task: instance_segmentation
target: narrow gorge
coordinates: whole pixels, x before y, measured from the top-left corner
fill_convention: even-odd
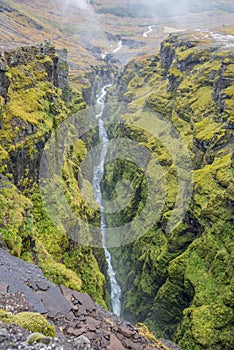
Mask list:
[[[234,307],[233,266],[233,159],[234,63],[233,40],[231,35],[222,40],[212,32],[190,31],[170,34],[161,42],[159,51],[145,50],[141,40],[153,40],[159,25],[150,18],[139,27],[132,22],[131,31],[137,26],[137,36],[108,33],[112,46],[85,44],[77,54],[87,58],[91,51],[98,64],[74,61],[73,52],[56,48],[48,39],[42,43],[9,45],[0,45],[0,209],[0,328],[7,329],[0,334],[0,342],[7,348],[9,341],[4,338],[4,333],[13,341],[12,329],[26,324],[17,315],[22,312],[35,312],[45,316],[38,331],[51,338],[57,334],[65,349],[85,349],[75,342],[83,336],[89,340],[88,348],[95,350],[153,349],[194,350],[231,350],[233,346]],[[56,163],[41,169],[46,148],[54,134],[57,148],[52,150],[52,156],[62,158],[60,173],[49,178],[48,204],[43,196],[44,181]],[[27,331],[18,329],[20,341],[38,330],[37,326],[30,328],[27,321]],[[59,129],[67,120],[69,125],[67,135]],[[94,123],[77,136],[92,116]],[[118,24],[121,28],[126,26],[126,19],[120,16]],[[0,13],[12,14],[0,4]],[[76,220],[65,212],[68,206]],[[113,16],[113,9],[104,8],[106,12]]]
[[[94,168],[94,177],[93,181],[94,195],[95,200],[100,207],[101,215],[100,229],[102,238],[102,245],[104,252],[107,264],[107,270],[108,276],[110,280],[110,292],[112,308],[113,312],[119,317],[121,313],[121,289],[116,279],[115,275],[115,271],[113,270],[111,254],[106,245],[106,225],[105,208],[103,204],[101,185],[100,185],[103,178],[104,172],[104,167],[106,154],[108,146],[108,138],[103,119],[102,119],[105,106],[105,99],[107,91],[105,91],[113,85],[109,84],[104,86],[101,90],[101,92],[98,96],[97,100],[97,104],[100,109],[99,113],[96,116],[98,119],[99,135],[102,143],[102,148],[99,162]]]
[[[127,138],[144,144],[155,156],[163,170],[167,181],[167,196],[164,208],[159,220],[156,220],[154,226],[139,239],[125,246],[110,249],[116,276],[122,290],[122,316],[134,323],[143,322],[160,336],[172,338],[184,349],[197,348],[201,349],[210,348],[220,349],[231,348],[231,333],[233,318],[231,298],[233,294],[232,284],[223,283],[227,276],[231,282],[233,272],[232,255],[233,197],[232,183],[233,109],[233,47],[218,46],[207,43],[202,45],[191,36],[181,34],[171,36],[161,44],[160,55],[147,56],[130,62],[116,75],[116,84],[108,89],[107,101],[114,117],[107,117],[108,138]],[[144,129],[144,109],[149,109],[161,114],[161,118],[166,118],[175,126],[189,151],[193,167],[193,193],[189,207],[182,222],[170,234],[166,230],[167,224],[176,202],[178,179],[175,175],[179,165],[183,169],[184,164],[175,165],[166,145],[150,135]],[[122,195],[117,184],[122,179],[127,179],[135,185],[134,189],[138,194],[124,211],[107,215],[107,227],[120,226],[133,217],[139,215],[145,191],[142,182],[141,171],[126,160],[117,159],[114,164],[106,163],[102,186],[104,198],[111,201]],[[115,121],[115,110],[124,104],[120,119],[124,123],[109,125],[111,118]]]

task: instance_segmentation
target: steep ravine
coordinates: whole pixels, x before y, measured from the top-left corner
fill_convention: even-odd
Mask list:
[[[100,214],[100,230],[102,238],[102,245],[104,252],[105,258],[107,265],[107,273],[110,283],[110,293],[112,309],[114,313],[119,317],[121,313],[121,289],[116,279],[116,274],[113,268],[111,254],[106,244],[106,217],[105,208],[103,204],[103,199],[102,195],[101,182],[103,178],[104,172],[104,168],[105,160],[109,142],[105,125],[103,118],[103,114],[105,106],[105,98],[108,90],[113,84],[109,84],[103,86],[100,92],[97,97],[97,105],[100,109],[96,117],[98,121],[99,136],[102,144],[102,147],[97,164],[94,167],[93,187],[95,202],[99,205],[101,213]]]
[[[141,143],[150,150],[164,170],[167,186],[166,204],[160,218],[151,229],[139,239],[128,245],[110,250],[117,280],[122,290],[122,316],[132,322],[144,322],[158,335],[176,340],[183,349],[232,349],[233,303],[232,218],[233,195],[231,170],[232,162],[233,95],[234,67],[233,52],[176,34],[162,43],[160,55],[145,56],[132,61],[118,73],[118,68],[107,63],[101,68],[97,67],[88,76],[90,83],[81,95],[68,87],[66,53],[57,51],[47,43],[35,46],[3,51],[0,67],[1,180],[0,204],[1,208],[0,224],[2,239],[12,254],[40,267],[47,278],[55,283],[77,291],[87,292],[98,303],[105,307],[110,302],[106,293],[107,267],[102,250],[79,246],[52,224],[42,202],[38,188],[38,168],[42,149],[52,130],[70,115],[86,106],[84,99],[90,104],[94,103],[98,91],[111,80],[115,81],[107,96],[107,102],[114,108],[116,102],[123,102],[126,108],[121,118],[124,123],[107,126],[108,139],[121,136]],[[180,225],[170,233],[166,232],[166,226],[174,206],[177,192],[177,176],[175,166],[166,144],[161,143],[142,129],[132,127],[132,120],[138,120],[140,125],[144,124],[140,111],[142,107],[160,113],[177,129],[190,153],[193,166],[193,194],[189,209]],[[126,160],[118,160],[112,164],[106,164],[101,186],[103,195],[110,200],[116,197],[115,184],[122,178],[132,181],[137,193],[135,199],[125,211],[106,217],[108,225],[118,225],[138,214],[147,193],[142,171]],[[77,179],[77,170],[87,154],[88,145],[82,140],[78,140],[70,150],[64,163],[63,182],[67,197],[72,207],[92,222],[100,222],[100,216],[92,210],[82,198]],[[98,132],[89,138],[96,144],[98,140]],[[129,349],[129,340],[121,345]]]
[[[179,349],[176,345],[166,340],[158,341],[148,330],[146,326],[140,324],[138,329],[100,306],[106,307],[106,280],[100,269],[104,261],[102,250],[78,245],[53,224],[47,212],[38,187],[39,167],[42,151],[54,128],[72,114],[85,108],[86,104],[79,92],[71,89],[68,82],[68,67],[66,59],[66,50],[58,51],[46,41],[46,43],[2,50],[0,67],[1,121],[1,149],[0,204],[1,208],[0,221],[0,329],[0,348],[33,349],[48,349],[60,346],[66,349],[82,349],[89,348],[95,350],[153,349],[164,350],[170,348]],[[98,130],[87,135],[88,144],[78,139],[70,149],[63,163],[62,182],[70,205],[89,220],[98,223],[101,217],[90,209],[83,200],[78,184],[77,170],[85,157],[90,143],[98,143]],[[100,74],[101,79],[97,78],[98,88],[108,77],[108,73],[106,78]],[[45,335],[30,334],[39,331]],[[52,339],[56,332],[58,338]]]
[[[127,108],[121,118],[125,123],[108,133],[113,137],[125,137],[142,142],[154,155],[164,170],[167,183],[167,195],[166,204],[160,218],[150,230],[134,243],[118,248],[111,249],[114,265],[122,290],[122,315],[132,322],[144,322],[158,334],[175,339],[183,349],[232,349],[233,313],[233,198],[232,155],[233,137],[233,114],[234,58],[232,49],[197,41],[186,35],[173,35],[162,43],[160,55],[147,56],[130,62],[124,69],[108,97],[109,104],[127,102]],[[166,225],[175,204],[178,183],[176,179],[175,165],[166,145],[161,144],[158,139],[131,126],[133,120],[144,126],[144,121],[139,112],[142,107],[159,113],[175,126],[190,153],[193,169],[193,193],[188,211],[180,225],[170,233],[166,233]],[[126,162],[117,161],[116,164],[106,165],[103,186],[105,198],[113,198],[116,184],[121,178],[127,178],[134,182],[133,172],[139,176],[138,170],[133,168]],[[112,215],[107,222],[110,226],[117,223],[119,225],[131,217],[131,209],[137,211],[134,205],[128,211]]]

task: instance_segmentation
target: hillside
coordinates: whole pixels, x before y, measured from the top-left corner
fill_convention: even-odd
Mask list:
[[[206,29],[216,32],[231,33],[233,29],[234,13],[232,1],[224,0],[221,5],[219,1],[177,1],[175,7],[170,0],[166,2],[149,1],[142,5],[142,1],[134,1],[130,2],[125,0],[118,1],[118,5],[113,1],[90,1],[90,4],[84,7],[75,6],[79,1],[68,0],[64,2],[57,0],[53,1],[39,0],[32,1],[26,0],[0,0],[0,37],[1,45],[33,44],[50,39],[57,48],[67,48],[70,65],[70,75],[75,78],[77,85],[85,83],[82,79],[73,74],[78,71],[80,76],[85,71],[90,70],[90,66],[102,65],[101,52],[112,52],[117,46],[120,39],[124,40],[124,48],[117,55],[117,59],[124,63],[130,58],[140,54],[151,53],[160,49],[160,43],[170,32],[184,30],[193,30],[197,28]],[[143,37],[143,33],[147,31],[149,25],[154,25],[153,30],[147,37]],[[181,10],[185,2],[191,6],[186,5],[183,11]],[[141,6],[145,7],[142,11]]]
[[[68,83],[68,68],[65,50],[56,51],[54,47],[47,43],[32,46],[28,46],[2,52],[0,69],[1,79],[0,85],[1,103],[1,224],[1,234],[11,253],[28,261],[37,263],[49,279],[56,283],[61,283],[68,287],[79,290],[87,291],[96,301],[105,306],[105,278],[100,272],[97,262],[90,248],[81,247],[69,240],[65,233],[54,226],[49,218],[42,201],[39,189],[39,165],[44,146],[54,128],[70,115],[85,107],[86,105],[79,93],[70,90]],[[75,180],[74,173],[71,178],[73,188],[69,190],[74,205],[80,210],[82,206],[80,195],[74,196]],[[81,263],[78,272],[77,267],[79,259]],[[76,166],[68,161],[67,166]],[[68,179],[64,178],[65,184]]]
[[[89,349],[160,349],[180,349],[169,340],[157,340],[144,325],[139,324],[137,328],[104,309],[109,302],[106,287],[106,280],[100,268],[106,273],[102,250],[82,245],[71,239],[62,228],[56,227],[51,220],[41,197],[39,185],[39,166],[44,146],[53,131],[63,120],[85,108],[86,104],[79,92],[70,89],[68,78],[67,50],[58,50],[47,42],[33,46],[24,46],[13,49],[4,49],[1,54],[0,74],[1,78],[0,90],[1,96],[1,187],[0,202],[1,208],[0,225],[1,229],[0,252],[0,326],[1,330],[0,349],[11,346],[15,349],[45,349],[56,346],[63,346],[67,349],[83,349],[82,344],[89,344]],[[64,162],[63,185],[70,202],[78,216],[81,214],[93,222],[99,218],[85,203],[78,185],[77,168],[85,157],[89,143],[85,145],[84,141],[78,140]],[[95,305],[90,296],[99,304]],[[40,314],[44,315],[50,323],[45,320]],[[58,338],[54,338],[55,330]],[[6,247],[13,256],[7,252]],[[60,204],[58,211],[62,209]]]
[[[232,1],[191,1],[179,0],[175,6],[169,1],[78,1],[58,1],[0,0],[0,269],[0,321],[12,321],[19,311],[41,312],[56,328],[56,333],[65,349],[69,349],[68,342],[78,349],[75,339],[83,335],[87,337],[91,348],[113,350],[135,349],[232,350],[234,321],[233,312],[233,206],[234,40],[234,10]],[[0,322],[0,342],[24,341],[30,333],[9,323],[6,327]],[[111,313],[117,296],[120,304],[119,312]],[[15,309],[9,309],[11,302]]]
[[[233,310],[233,111],[234,58],[232,47],[222,47],[205,43],[180,34],[171,36],[161,44],[160,55],[145,56],[128,64],[118,79],[119,88],[117,94],[113,91],[109,96],[110,104],[115,100],[126,104],[121,118],[125,125],[111,132],[114,136],[131,138],[144,145],[163,169],[164,177],[167,183],[165,188],[160,183],[160,171],[151,172],[152,181],[160,187],[159,199],[163,200],[162,190],[166,191],[164,208],[157,220],[159,208],[156,204],[149,209],[156,222],[147,233],[131,244],[112,250],[118,279],[121,283],[123,294],[123,316],[134,322],[139,321],[144,322],[159,334],[173,338],[184,349],[232,349]],[[133,167],[129,160],[117,161],[113,164],[107,164],[103,187],[107,197],[116,196],[116,183],[122,178],[136,182],[141,170]],[[139,215],[146,190],[138,179],[136,190],[139,194],[126,210],[108,216],[110,226],[121,226],[132,214]],[[181,189],[181,181],[188,186],[190,180],[193,188],[192,198],[188,198],[189,186],[183,196],[190,201],[188,209],[182,222],[173,229],[167,230],[171,217]],[[177,159],[175,154],[179,149],[176,143],[178,138],[182,139],[180,146],[188,149],[193,170],[189,181],[190,168],[186,163],[186,153],[181,153],[182,158]],[[134,225],[124,233],[130,236],[137,232]]]

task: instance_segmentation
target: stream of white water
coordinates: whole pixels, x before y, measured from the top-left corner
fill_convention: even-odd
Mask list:
[[[153,30],[154,25],[152,25],[148,27],[149,29],[149,30],[143,33],[143,37],[147,38],[148,37],[148,33],[149,35]]]
[[[121,39],[118,43],[118,47],[111,52],[114,53],[115,53],[119,51],[123,46],[122,40]]]
[[[111,300],[113,312],[119,317],[121,313],[121,289],[116,279],[115,272],[113,268],[111,259],[111,255],[109,251],[106,246],[106,224],[105,209],[103,203],[102,193],[101,188],[101,181],[103,177],[104,173],[104,164],[109,142],[107,134],[102,117],[104,109],[105,102],[106,90],[112,85],[105,85],[102,89],[100,94],[97,97],[97,104],[100,110],[96,117],[98,119],[99,135],[102,141],[102,147],[99,161],[97,166],[94,166],[94,171],[93,184],[94,194],[96,203],[100,206],[101,218],[101,225],[100,225],[102,240],[102,244],[104,251],[108,267],[107,273],[108,273],[110,279],[111,293]]]
[[[215,33],[206,29],[195,29],[195,32],[199,33],[199,35],[204,39],[208,39],[206,40],[213,39],[219,44],[228,47],[233,47],[234,45],[234,36],[229,34]],[[193,33],[193,37],[197,40],[198,40],[201,38]]]
[[[122,50],[123,44],[122,40],[121,39],[118,43],[118,44],[117,48],[112,51],[111,52],[111,53],[115,53],[119,51],[121,48]],[[109,53],[110,52],[105,51],[104,53],[101,53],[101,59],[104,60]]]

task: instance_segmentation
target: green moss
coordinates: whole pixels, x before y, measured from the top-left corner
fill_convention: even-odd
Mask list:
[[[203,62],[209,59],[210,55],[210,54],[206,48],[202,49],[199,50],[197,47],[187,48],[187,46],[185,50],[184,51],[182,47],[178,50],[177,51],[177,55],[176,55],[178,62],[181,62],[186,60],[191,62],[196,61]]]
[[[98,303],[105,306],[104,300],[105,296],[104,292],[105,288],[105,279],[103,275],[100,271],[91,249],[83,247],[69,241],[64,232],[61,231],[52,224],[45,210],[44,206],[38,193],[35,193],[32,197],[34,205],[34,218],[36,222],[36,230],[35,235],[37,236],[36,240],[35,251],[37,254],[37,264],[41,267],[47,278],[57,284],[62,284],[72,289],[89,293],[94,299]],[[79,199],[80,195],[79,193],[76,198]],[[68,177],[71,181],[72,177]]]
[[[216,135],[222,135],[222,125],[219,124],[214,122],[215,121],[211,118],[205,118],[200,122],[196,123],[195,127],[196,137],[197,139],[207,142],[211,142]]]
[[[232,301],[233,293],[233,214],[232,207],[234,198],[231,140],[231,127],[233,120],[233,87],[234,69],[229,53],[217,50],[212,52],[205,45],[188,49],[187,41],[176,39],[174,44],[171,37],[162,47],[170,46],[170,50],[175,50],[175,56],[166,78],[159,61],[155,60],[152,66],[153,56],[148,59],[143,58],[128,64],[122,76],[124,91],[123,95],[129,97],[128,113],[121,117],[129,126],[121,129],[124,135],[144,144],[152,153],[162,166],[167,184],[167,194],[166,203],[160,219],[152,229],[135,242],[125,247],[112,249],[113,265],[117,271],[117,278],[121,282],[123,297],[123,316],[134,322],[139,321],[145,323],[160,336],[176,340],[183,349],[232,349],[231,331],[233,319]],[[133,124],[136,123],[144,128],[147,122],[141,109],[146,106],[159,113],[175,127],[189,150],[194,166],[193,175],[193,184],[194,188],[190,206],[183,221],[170,234],[164,231],[175,204],[178,187],[177,169],[167,149],[167,142],[163,145],[155,138],[144,132],[144,138]],[[118,169],[115,170],[111,178],[118,179]],[[230,85],[222,89],[222,78]],[[124,176],[132,171],[126,167]],[[146,127],[154,128],[153,122]],[[162,51],[161,55],[166,55],[166,50]],[[106,174],[110,183],[111,177]],[[172,136],[168,136],[168,144]],[[133,76],[134,82],[129,82]]]
[[[39,54],[38,58],[38,62],[42,63],[43,64],[47,63],[48,65],[48,63],[52,65],[53,63],[53,61],[51,57],[47,55],[47,56],[42,55],[42,58]]]
[[[22,251],[22,238],[19,234],[19,230],[21,233],[25,224],[27,220],[27,211],[32,204],[30,200],[21,195],[14,185],[9,182],[3,183],[2,191],[0,195],[0,208],[1,206],[0,223],[1,227],[0,231],[2,235],[3,242],[7,245],[11,253],[19,257]]]
[[[196,94],[194,97],[194,101],[196,101],[191,104],[191,107],[194,112],[196,111],[199,113],[204,113],[209,105],[211,101],[212,93],[213,93],[211,88],[209,87],[202,87],[198,89]]]
[[[38,343],[49,344],[50,342],[50,338],[43,335],[44,334],[38,333],[33,333],[28,336],[27,341],[26,339],[27,344],[32,345],[34,343]]]
[[[123,292],[123,316],[132,321],[143,321],[160,335],[177,340],[184,349],[232,349],[231,338],[231,326],[233,289],[232,285],[233,231],[232,204],[234,200],[232,165],[231,161],[230,128],[234,112],[232,80],[234,72],[231,56],[225,51],[209,51],[205,45],[188,49],[182,38],[177,38],[176,43],[164,43],[164,47],[175,50],[175,56],[167,76],[158,56],[149,56],[138,58],[127,65],[122,73],[117,97],[113,87],[111,98],[128,101],[128,112],[121,118],[126,124],[121,131],[121,135],[137,141],[149,149],[162,168],[167,186],[165,206],[159,221],[137,241],[127,246],[112,250],[113,262]],[[26,165],[17,188],[8,183],[4,184],[0,199],[1,211],[1,226],[3,238],[13,253],[31,262],[37,262],[48,277],[55,282],[79,290],[88,292],[99,303],[105,307],[105,279],[90,248],[82,247],[68,239],[64,231],[53,225],[45,209],[28,167]],[[3,171],[7,171],[5,165],[11,156],[22,150],[29,154],[32,163],[36,155],[35,142],[44,142],[45,136],[69,114],[86,106],[79,94],[68,94],[69,99],[64,102],[62,93],[46,80],[45,65],[53,62],[47,57],[39,57],[39,61],[11,69],[11,83],[7,105],[1,99],[1,117],[4,124],[1,135]],[[190,205],[183,222],[170,233],[164,231],[175,204],[178,190],[178,179],[177,170],[167,146],[141,129],[154,127],[153,120],[149,126],[140,109],[146,106],[161,114],[177,129],[189,150],[194,165],[193,194]],[[63,178],[64,194],[75,213],[92,222],[98,224],[100,217],[84,202],[77,180],[80,165],[87,153],[86,143],[79,140],[73,145],[64,161]],[[132,179],[142,198],[147,192],[139,186],[139,174],[131,163],[117,162],[117,165],[107,163],[105,171],[105,195],[112,199],[117,197],[115,182],[122,177]],[[118,224],[130,214],[127,210],[114,221]],[[219,78],[230,82],[230,86],[222,90]],[[56,193],[51,193],[51,200],[56,199]],[[32,136],[26,132],[34,127]],[[168,142],[174,137],[168,132]],[[114,130],[113,134],[119,136],[119,130]],[[92,137],[88,137],[86,141],[90,144]],[[144,203],[139,201],[137,209]],[[63,204],[58,203],[58,211]],[[143,128],[137,129],[135,123]],[[217,102],[217,90],[220,97]],[[89,187],[91,201],[92,192]]]
[[[36,85],[38,81],[44,81],[47,75],[46,71],[45,71],[42,66],[41,69],[38,69],[37,64],[34,60],[30,64],[13,67],[10,68],[9,72],[11,75],[11,83],[10,90],[13,88],[14,91],[20,90],[31,87],[32,85]]]
[[[38,157],[44,145],[45,141],[54,129],[66,118],[86,106],[81,94],[74,90],[68,90],[69,98],[65,100],[64,93],[53,85],[48,78],[48,71],[56,75],[55,58],[56,54],[52,53],[50,55],[36,54],[36,50],[28,47],[27,56],[17,48],[17,57],[23,56],[25,63],[9,68],[8,72],[11,77],[7,100],[0,98],[1,130],[0,140],[1,144],[1,155],[0,164],[4,179],[10,179],[1,184],[0,203],[1,210],[0,219],[0,229],[3,240],[12,254],[22,258],[29,262],[38,264],[47,277],[57,284],[61,284],[76,290],[88,290],[97,302],[104,305],[105,280],[98,267],[91,249],[84,264],[77,265],[75,261],[67,267],[64,261],[64,256],[67,251],[72,253],[78,251],[82,257],[83,247],[69,240],[63,229],[54,226],[44,206],[36,181],[38,174]],[[80,165],[87,152],[85,143],[79,140],[74,145],[64,165],[64,185],[65,193],[73,210],[94,221],[97,219],[94,213],[84,202],[81,191],[79,189],[77,176]],[[59,69],[67,69],[68,67],[65,62]],[[81,275],[85,282],[82,286]],[[85,276],[86,268],[88,277]],[[19,163],[19,155],[22,156]]]
[[[154,345],[162,345],[156,338],[154,334],[151,332],[150,331],[146,325],[142,323],[137,323],[135,327],[139,330],[139,334],[143,336],[143,337],[149,341],[149,343],[153,344]],[[162,347],[166,350],[168,349],[166,347]]]
[[[6,160],[7,160],[9,156],[7,150],[6,152],[2,146],[0,146],[0,156],[1,172],[3,172],[6,168]]]
[[[226,68],[224,76],[227,77],[233,76],[234,74],[234,64],[229,61],[227,62],[230,63]]]
[[[105,283],[106,283],[104,275],[100,272],[99,267],[96,260],[93,255],[91,249],[87,247],[79,251],[78,250],[67,253],[64,254],[64,262],[67,267],[75,270],[82,281],[82,286],[81,291],[86,292],[99,304],[106,308],[105,297]]]
[[[32,332],[39,332],[46,336],[54,337],[55,335],[55,330],[54,326],[50,325],[48,321],[41,314],[30,312],[23,312],[13,315],[3,310],[0,310],[0,320],[6,323],[10,323],[15,324]]]
[[[181,75],[181,71],[176,67],[174,66],[169,69],[169,74],[175,76],[175,77],[179,77],[180,79]]]
[[[228,308],[223,305],[212,304],[210,305],[204,305],[199,307],[195,309],[186,309],[184,313],[184,317],[190,319],[191,325],[191,331],[185,331],[184,340],[180,341],[179,345],[183,347],[188,348],[189,344],[191,349],[196,349],[196,346],[192,345],[192,341],[201,346],[205,348],[210,348],[223,349],[223,346],[231,346],[231,341],[227,339],[231,336],[231,329],[225,330],[224,332],[224,327],[228,325],[233,318],[233,313],[230,308]],[[189,339],[186,339],[186,336],[189,336]]]
[[[74,271],[71,270],[66,268],[63,263],[59,263],[50,258],[45,257],[45,254],[42,254],[43,256],[43,262],[40,261],[40,256],[41,254],[39,254],[38,259],[38,265],[42,268],[45,275],[48,279],[55,283],[59,285],[63,285],[69,288],[74,290],[81,291],[82,281],[77,275]]]
[[[10,71],[7,71],[5,75],[6,78],[10,80],[12,77],[12,75]]]

